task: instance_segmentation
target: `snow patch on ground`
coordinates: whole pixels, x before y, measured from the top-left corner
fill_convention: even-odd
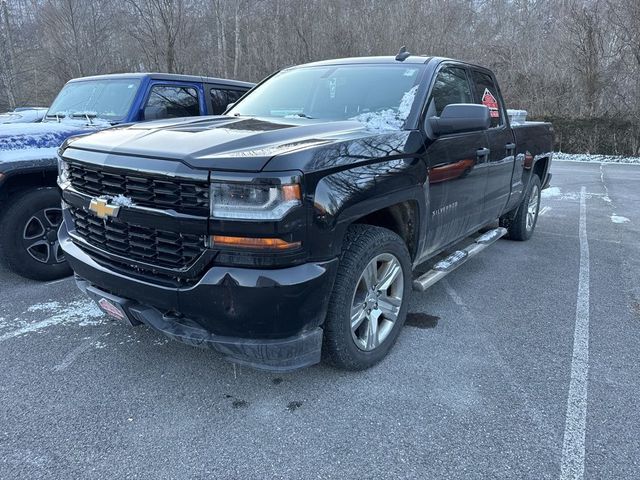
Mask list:
[[[560,188],[556,187],[549,187],[541,192],[541,197],[545,199],[568,200],[579,200],[581,195],[580,192],[571,192],[563,193]],[[593,198],[599,198],[606,202],[611,203],[611,199],[609,198],[607,194],[593,193],[586,193],[586,198],[590,199]],[[551,209],[549,206],[549,210]]]
[[[601,163],[613,163],[636,164],[640,165],[640,157],[636,157],[612,155],[582,154],[570,154],[559,152],[554,152],[553,156],[553,160],[564,161],[582,162]]]
[[[630,219],[626,217],[617,215],[615,214],[616,213],[612,214],[610,218],[613,223],[620,224],[629,223],[630,221]]]
[[[30,313],[37,312],[44,312],[48,317],[43,320],[34,322],[29,322],[19,317],[13,320],[10,325],[14,329],[0,335],[0,342],[29,333],[39,331],[53,325],[75,325],[82,326],[97,325],[105,322],[106,318],[100,309],[91,300],[77,300],[65,304],[61,304],[56,301],[49,301],[32,305],[26,311]],[[2,321],[5,323],[1,327],[6,330],[8,321]]]
[[[541,192],[541,196],[544,198],[559,197],[562,193],[559,187],[550,187],[546,189],[545,189]]]
[[[55,301],[48,302],[40,303],[30,306],[27,310],[29,312],[33,312],[48,311],[48,312],[56,310],[60,308],[59,302]]]

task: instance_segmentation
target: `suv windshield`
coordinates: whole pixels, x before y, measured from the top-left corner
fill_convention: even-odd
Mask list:
[[[123,120],[130,108],[140,83],[138,79],[108,79],[103,80],[91,80],[68,83],[60,92],[49,109],[46,117],[91,118],[97,117],[111,122],[115,122]]]
[[[290,118],[305,118],[325,120],[355,120],[360,121],[375,129],[401,129],[413,105],[420,77],[424,67],[420,65],[347,65],[343,66],[305,67],[286,70],[277,74],[255,89],[226,114],[233,115]]]

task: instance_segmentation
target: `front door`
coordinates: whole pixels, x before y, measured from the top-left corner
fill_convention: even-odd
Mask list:
[[[482,226],[484,206],[483,199],[487,178],[487,164],[489,152],[487,137],[484,131],[442,135],[427,146],[426,157],[429,175],[429,218],[427,218],[427,239],[425,255],[439,250]],[[442,68],[437,75],[429,102],[427,117],[435,115],[439,116],[446,105],[456,103],[474,103],[466,68],[448,65]]]

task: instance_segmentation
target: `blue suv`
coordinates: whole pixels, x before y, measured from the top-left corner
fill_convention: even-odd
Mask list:
[[[150,73],[130,73],[87,77],[71,80],[62,89],[50,107],[41,123],[0,125],[0,250],[9,268],[19,275],[38,280],[51,280],[71,274],[57,239],[56,232],[62,220],[59,191],[56,186],[58,148],[68,137],[91,133],[118,125],[161,119],[207,115],[219,115],[255,85],[240,81],[196,76]]]

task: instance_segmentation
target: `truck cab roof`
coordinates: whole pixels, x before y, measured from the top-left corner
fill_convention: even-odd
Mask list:
[[[430,62],[428,61],[435,57],[426,56],[412,55],[402,61],[396,60],[395,56],[377,56],[355,57],[343,58],[318,61],[300,65],[297,67],[318,66],[341,65],[364,64],[424,64]]]
[[[395,56],[376,56],[354,57],[335,59],[317,61],[295,66],[295,68],[306,67],[341,65],[359,65],[374,64],[413,65],[430,64],[434,67],[443,62],[453,62],[474,68],[491,71],[483,66],[456,59],[446,57],[419,55],[410,55],[404,60],[397,60]]]

